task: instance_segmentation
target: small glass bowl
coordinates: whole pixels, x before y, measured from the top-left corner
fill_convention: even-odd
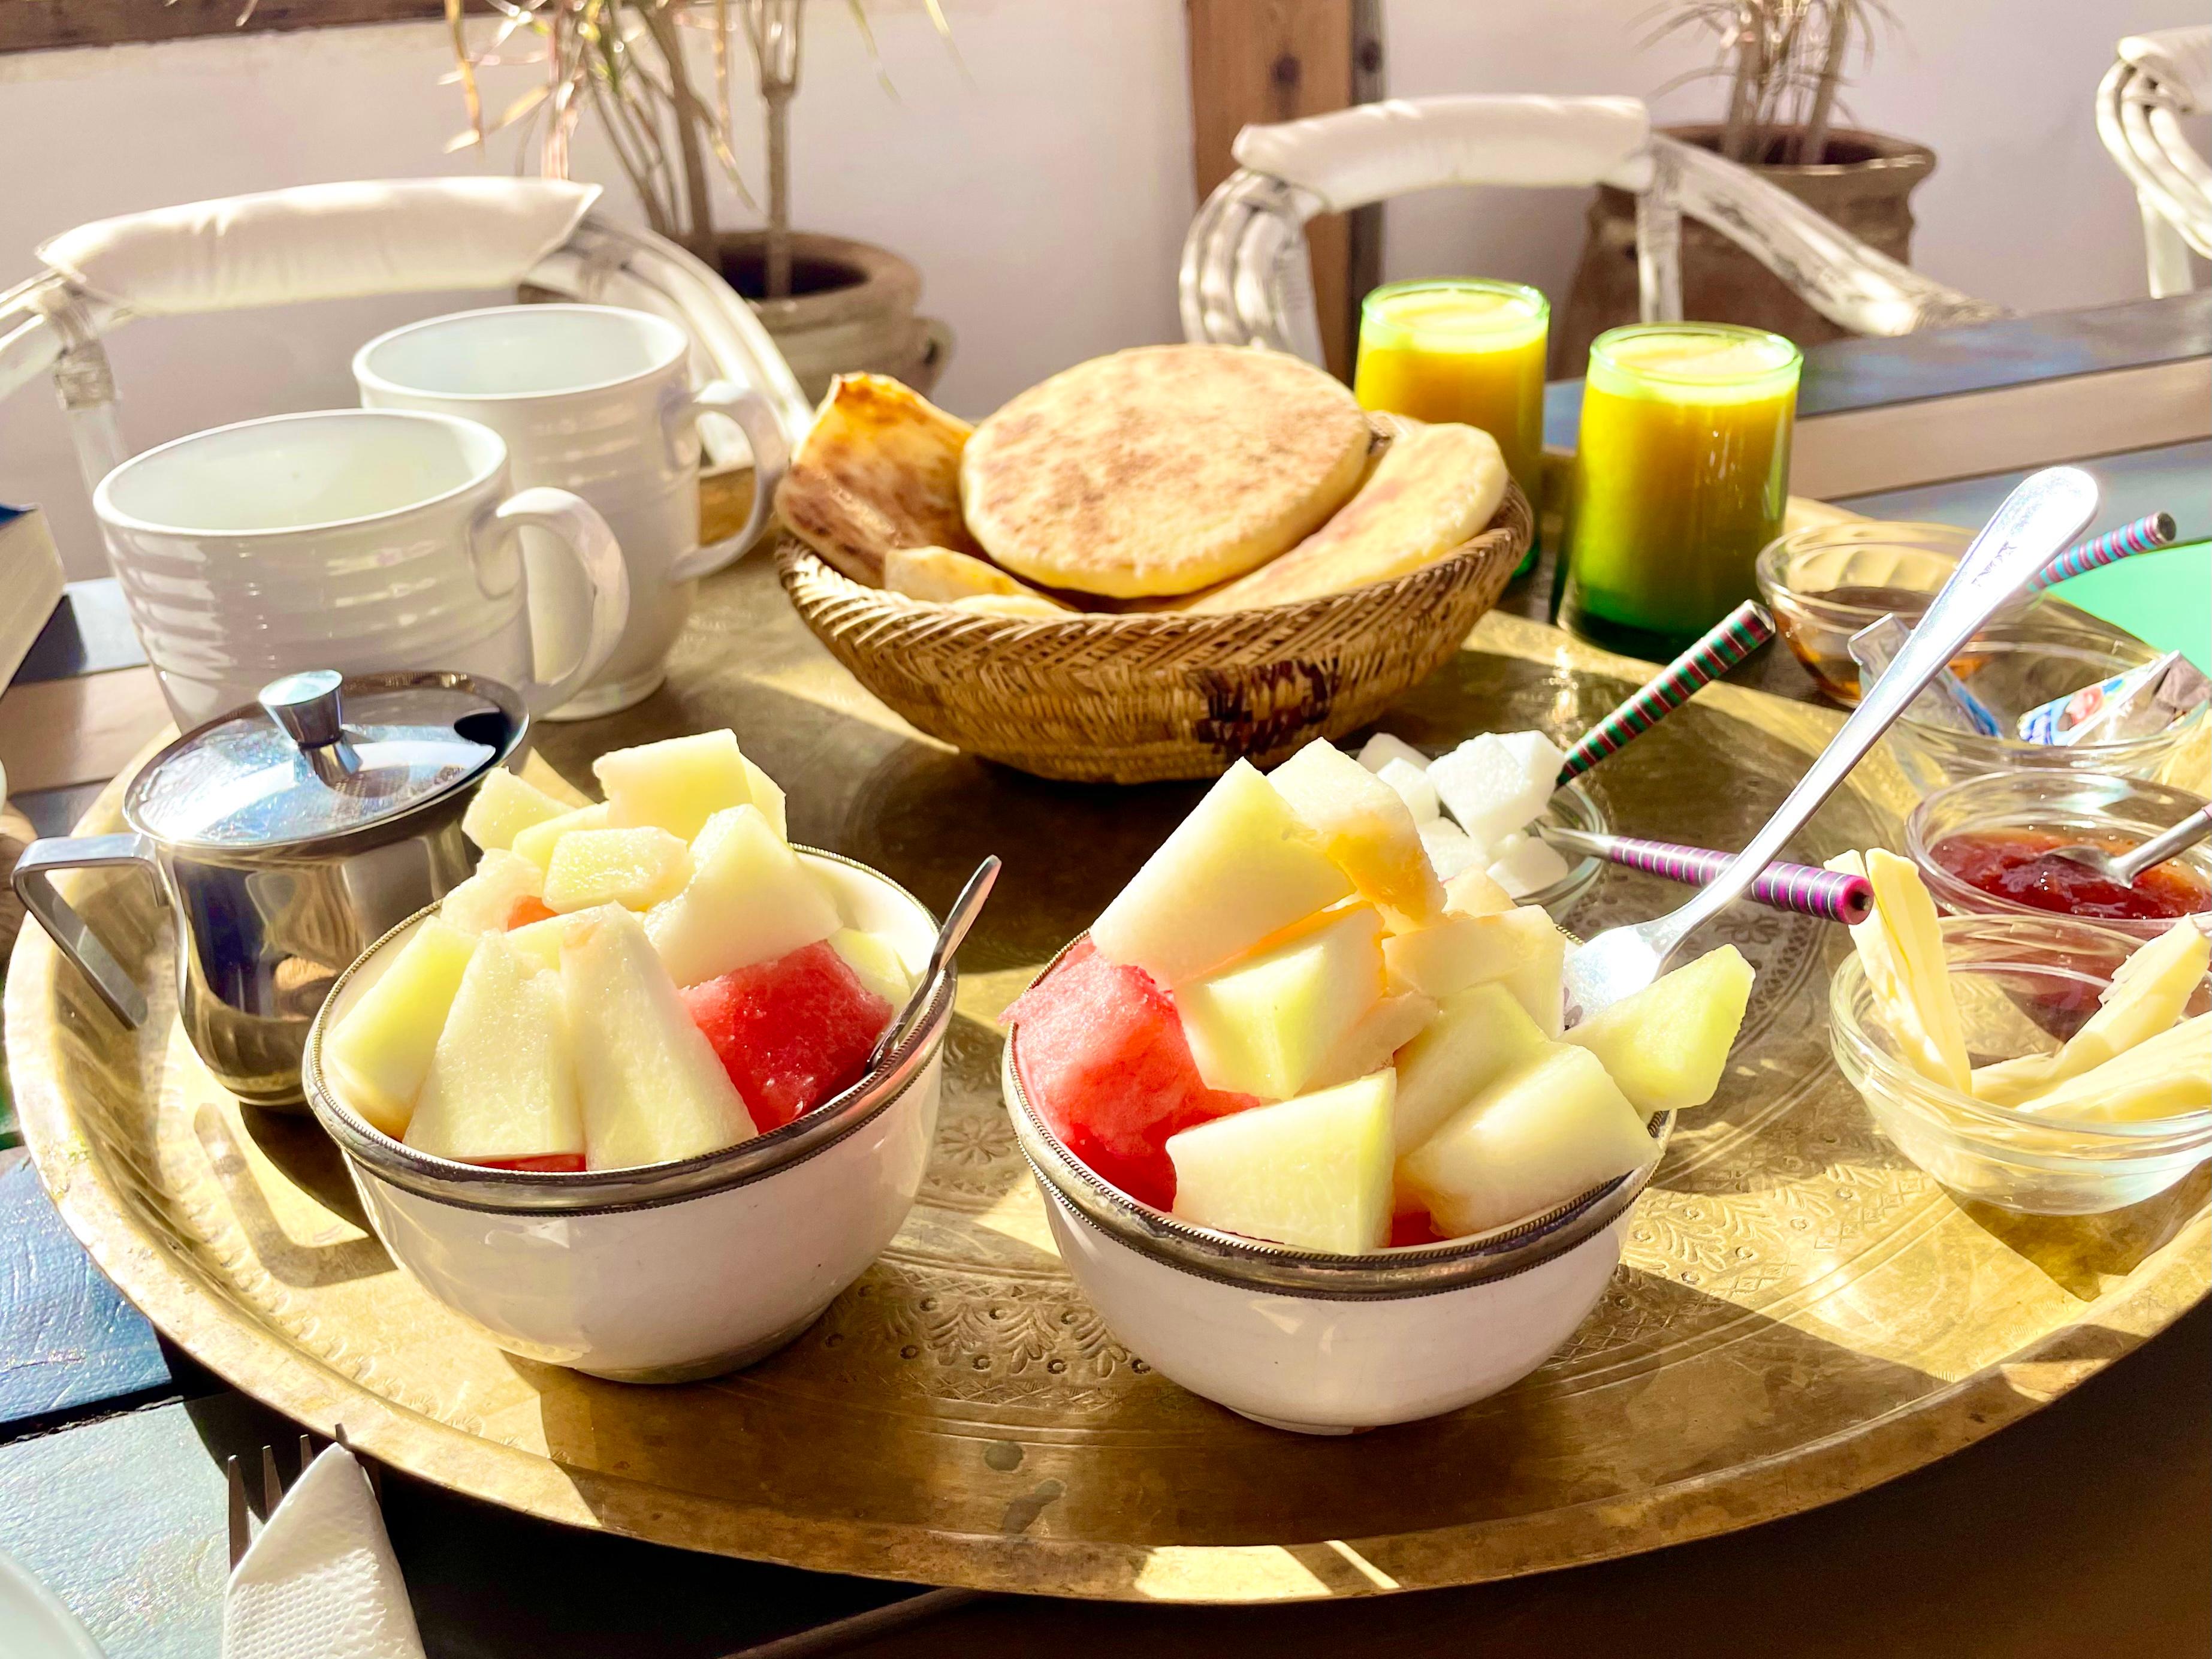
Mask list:
[[[1849,649],[1850,637],[1888,613],[1887,609],[1839,602],[1826,596],[1844,587],[1893,588],[1931,598],[1948,580],[1972,537],[1969,531],[1942,524],[1857,520],[1804,528],[1770,542],[1755,560],[1754,577],[1784,640],[1827,696],[1848,706],[1856,706],[1861,694],[1858,667]]]
[[[1938,905],[1947,914],[2043,919],[2057,914],[1981,890],[1960,880],[1931,858],[1933,848],[1955,835],[2013,830],[2119,838],[2137,846],[2203,808],[2204,800],[2181,789],[2113,775],[2034,769],[1994,773],[1952,786],[1923,799],[1906,820],[1905,848]],[[2148,942],[2172,926],[2169,919],[2076,918]],[[2212,844],[2200,842],[2172,860],[2204,884],[2212,909]]]
[[[1893,1034],[1855,955],[1832,975],[1830,1000],[1832,1048],[1838,1064],[1887,1136],[1914,1163],[1958,1195],[2018,1212],[2039,1214],[2098,1214],[2140,1202],[2172,1186],[2212,1152],[2212,1109],[2130,1122],[2063,1120],[1984,1103],[1923,1077],[1900,1060]],[[2054,915],[2026,920],[1955,915],[1939,921],[1970,1056],[1977,1065],[2051,1049],[2093,1012],[2116,969],[2138,943],[2126,933]],[[2212,1005],[2212,982],[2191,1000],[2191,1014]]]
[[[1611,823],[1596,799],[1578,778],[1559,787],[1551,797],[1538,822],[1591,835],[1612,834]],[[1586,894],[1597,880],[1607,861],[1592,854],[1576,858],[1563,853],[1571,863],[1568,873],[1550,885],[1516,900],[1519,904],[1540,906],[1563,926],[1569,908]]]

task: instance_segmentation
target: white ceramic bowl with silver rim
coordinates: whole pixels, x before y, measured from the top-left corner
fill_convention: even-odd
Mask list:
[[[754,1362],[796,1338],[870,1264],[905,1220],[927,1164],[941,1095],[941,1053],[951,1017],[957,976],[949,965],[932,987],[919,1024],[878,1070],[839,1098],[781,1128],[700,1158],[630,1170],[556,1174],[485,1169],[423,1154],[374,1129],[347,1104],[321,1062],[326,1032],[383,969],[428,909],[382,938],[339,978],[310,1032],[302,1070],[310,1108],[341,1149],[371,1225],[395,1261],[440,1302],[469,1318],[509,1352],[621,1382],[674,1382],[714,1376]],[[916,899],[882,875],[835,855],[799,848],[803,860],[829,879],[846,923],[885,935],[915,970],[927,960],[939,923]]]
[[[1041,1189],[1061,1259],[1119,1341],[1170,1379],[1241,1414],[1279,1429],[1334,1435],[1435,1416],[1487,1398],[1532,1372],[1562,1345],[1596,1304],[1619,1262],[1629,1214],[1663,1153],[1674,1115],[1654,1116],[1655,1158],[1641,1170],[1607,1182],[1549,1212],[1503,1229],[1438,1243],[1350,1255],[1308,1253],[1190,1224],[1122,1194],[1069,1154],[1028,1097],[1018,1072],[1018,1025],[1006,1044],[1001,1083],[1018,1142]]]

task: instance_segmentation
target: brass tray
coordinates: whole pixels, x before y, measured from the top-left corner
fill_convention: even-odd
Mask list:
[[[1950,1453],[2038,1408],[2166,1326],[2204,1295],[2212,1263],[2205,1170],[2158,1200],[2093,1222],[2036,1222],[1960,1206],[1881,1139],[1829,1060],[1824,990],[1845,942],[1821,924],[1743,908],[1722,927],[1759,969],[1747,1039],[1718,1102],[1686,1119],[1633,1221],[1626,1261],[1598,1308],[1559,1355],[1518,1388],[1448,1418],[1342,1440],[1302,1439],[1256,1426],[1181,1391],[1114,1341],[1061,1272],[998,1098],[996,1013],[1120,885],[1202,786],[1114,790],[1046,782],[963,757],[918,737],[865,695],[805,635],[759,563],[709,584],[665,690],[622,716],[548,732],[549,758],[574,776],[599,749],[726,722],[790,791],[793,836],[865,860],[939,904],[986,850],[1007,860],[998,896],[967,948],[939,1140],[921,1203],[881,1261],[790,1349],[742,1375],[678,1389],[626,1388],[506,1357],[399,1276],[365,1226],[335,1152],[309,1121],[243,1109],[212,1084],[168,1018],[125,1035],[33,928],[16,948],[7,988],[6,1036],[27,1136],[65,1218],[108,1275],[174,1340],[244,1390],[420,1478],[550,1519],[692,1548],[885,1578],[1090,1597],[1249,1601],[1369,1594],[1524,1574],[1727,1531],[1853,1493]],[[1623,831],[1730,846],[1780,798],[1834,716],[1721,686],[1597,770],[1591,783]],[[1580,729],[1630,688],[1638,670],[1537,625],[1493,615],[1385,724],[1433,747],[1484,726]],[[1875,764],[1820,815],[1795,857],[1895,837],[1901,781]],[[155,981],[169,944],[144,889],[88,872],[79,902]],[[1661,909],[1680,890],[1613,871],[1564,921],[1582,931]],[[113,789],[85,828],[113,828]]]

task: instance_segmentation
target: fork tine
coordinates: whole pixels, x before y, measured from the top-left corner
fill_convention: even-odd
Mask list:
[[[342,1421],[334,1425],[334,1440],[356,1458],[367,1479],[373,1497],[381,1503],[380,1475],[376,1463],[354,1449]]]
[[[283,1486],[272,1447],[265,1443],[261,1449],[262,1477],[264,1519],[276,1510],[283,1495]]]
[[[235,1569],[250,1544],[249,1510],[243,1474],[238,1457],[233,1454],[226,1459],[228,1553],[230,1567]]]
[[[312,1436],[303,1431],[299,1437],[299,1474],[303,1477],[315,1454]]]

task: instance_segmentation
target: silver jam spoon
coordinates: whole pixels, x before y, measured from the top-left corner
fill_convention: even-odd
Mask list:
[[[1584,1019],[1654,982],[1689,935],[1739,897],[1916,697],[1995,612],[2014,597],[2085,525],[2098,504],[2098,488],[2089,475],[2074,467],[2054,467],[2035,473],[2014,489],[1978,536],[1887,668],[1765,825],[1719,875],[1679,909],[1653,921],[1607,930],[1572,951],[1565,968],[1567,1001]]]
[[[862,1075],[872,1075],[903,1038],[927,1001],[931,988],[946,963],[955,956],[987,901],[1000,869],[1000,860],[994,855],[984,858],[947,911],[925,967],[908,1000],[887,1025],[870,1054]]]
[[[2112,854],[2108,850],[2087,845],[2073,845],[2053,849],[2043,856],[2063,860],[2122,887],[2130,889],[2143,872],[2212,836],[2212,805],[2193,812],[2166,831],[2124,854]]]

